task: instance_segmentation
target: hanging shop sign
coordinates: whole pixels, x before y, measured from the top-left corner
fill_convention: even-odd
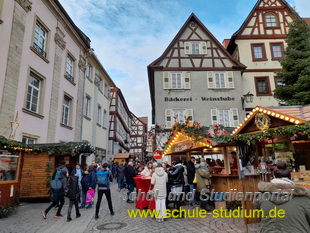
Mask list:
[[[262,113],[257,113],[255,116],[255,124],[257,128],[263,131],[268,130],[271,124],[270,118],[266,114]]]
[[[192,148],[193,146],[193,142],[189,140],[184,140],[186,141],[182,141],[171,146],[171,152],[173,153],[177,152],[181,152],[186,151]]]

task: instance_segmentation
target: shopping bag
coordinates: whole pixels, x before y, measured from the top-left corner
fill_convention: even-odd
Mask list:
[[[193,184],[197,184],[197,179],[196,174],[195,174],[193,182]]]
[[[95,194],[94,189],[89,189],[86,194],[86,201],[87,205],[88,203],[92,203],[94,200]]]

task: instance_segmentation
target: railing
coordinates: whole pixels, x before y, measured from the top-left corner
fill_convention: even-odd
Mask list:
[[[46,57],[46,53],[40,46],[35,43],[33,43],[33,48],[39,53],[43,56]]]

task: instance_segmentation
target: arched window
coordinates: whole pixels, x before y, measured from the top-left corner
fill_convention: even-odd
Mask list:
[[[277,27],[277,20],[275,15],[270,13],[268,13],[268,15],[267,13],[265,17],[266,21],[266,27]]]

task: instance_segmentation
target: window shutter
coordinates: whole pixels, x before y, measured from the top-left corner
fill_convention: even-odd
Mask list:
[[[184,77],[183,84],[184,82],[184,89],[190,89],[190,72],[185,72],[185,75],[183,72],[182,76]]]
[[[184,53],[186,54],[190,54],[190,42],[184,42]]]
[[[238,110],[237,108],[231,108],[230,111],[231,118],[231,122],[230,123],[231,127],[237,127],[239,125],[239,121]]]
[[[232,71],[228,71],[227,74],[227,82],[228,86],[226,87],[230,88],[234,88],[234,83],[233,72]]]
[[[207,54],[207,43],[205,42],[201,42],[201,54]]]
[[[169,130],[172,126],[172,110],[170,109],[165,109],[165,124],[166,128],[169,128]]]
[[[208,88],[214,88],[214,83],[213,72],[207,72],[208,86]]]
[[[169,72],[163,72],[163,89],[170,89],[170,83]]]
[[[211,109],[211,125],[214,125],[218,123],[217,109]]]
[[[193,117],[193,109],[186,109],[186,116],[190,117],[189,118],[189,122],[193,123],[194,122]]]

